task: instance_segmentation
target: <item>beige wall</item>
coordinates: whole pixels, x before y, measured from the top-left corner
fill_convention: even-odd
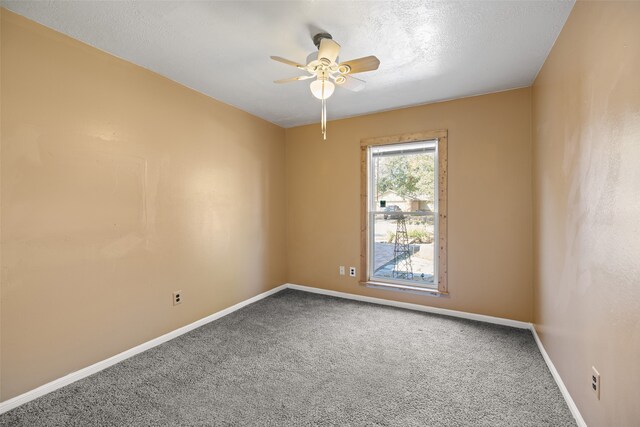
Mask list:
[[[2,329],[2,399],[6,399],[156,337],[285,282],[285,233],[284,130],[239,110],[232,108],[131,64],[2,10],[1,49],[2,119],[1,123]],[[185,298],[181,306],[172,307],[172,291],[182,289]]]
[[[536,327],[550,356],[589,426],[640,426],[640,77],[640,2],[578,2],[533,86],[534,203],[535,242],[534,317]],[[590,390],[590,366],[595,366],[602,376],[601,401]]]
[[[286,129],[288,238],[288,278],[290,282],[328,289],[526,321],[531,321],[532,303],[531,278],[532,243],[530,89],[516,90],[329,122],[327,142],[321,139],[319,124]],[[360,139],[447,128],[449,139],[449,253],[448,264],[450,297],[435,297],[361,287],[355,278],[338,275],[338,265],[360,266]]]

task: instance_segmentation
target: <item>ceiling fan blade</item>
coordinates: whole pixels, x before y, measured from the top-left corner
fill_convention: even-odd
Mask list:
[[[365,88],[366,83],[365,81],[348,75],[338,76],[338,78],[336,81],[336,86],[352,91],[356,92],[360,91]],[[339,80],[341,80],[340,77],[344,77],[344,83],[338,83]]]
[[[379,59],[375,56],[368,56],[360,58],[343,62],[338,65],[342,66],[346,66],[350,68],[349,72],[344,74],[351,74],[363,72],[370,71],[378,69],[380,63]]]
[[[282,79],[274,81],[274,83],[285,83],[297,81],[305,80],[316,77],[312,75],[305,75],[303,76],[298,76],[290,78]]]
[[[288,60],[284,58],[276,56],[270,56],[271,59],[300,69],[305,69],[305,66],[302,65],[290,60]]]
[[[324,38],[320,41],[320,45],[318,55],[318,60],[325,58],[332,63],[334,63],[338,56],[340,49],[340,45],[332,39],[328,38]]]

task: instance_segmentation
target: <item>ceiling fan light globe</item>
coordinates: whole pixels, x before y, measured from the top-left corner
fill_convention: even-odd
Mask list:
[[[343,64],[338,66],[338,72],[341,74],[347,74],[351,71],[351,67],[349,65]]]
[[[314,97],[318,99],[326,99],[330,97],[333,93],[335,89],[335,85],[331,81],[325,80],[317,79],[310,84],[310,89]],[[323,81],[324,83],[324,97],[323,94]]]
[[[339,85],[344,84],[346,82],[346,78],[343,76],[337,76],[335,79],[335,83]]]

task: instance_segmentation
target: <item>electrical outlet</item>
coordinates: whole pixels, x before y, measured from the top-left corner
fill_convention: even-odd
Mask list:
[[[182,300],[182,291],[180,290],[173,292],[173,305],[176,305],[181,304]]]
[[[591,386],[592,390],[595,394],[597,399],[599,400],[600,398],[600,389],[601,384],[600,375],[596,368],[592,366],[591,381]]]
[[[339,274],[343,276],[345,275],[345,266],[339,266]]]
[[[356,268],[354,267],[350,267],[349,270],[349,275],[352,277],[356,277]]]

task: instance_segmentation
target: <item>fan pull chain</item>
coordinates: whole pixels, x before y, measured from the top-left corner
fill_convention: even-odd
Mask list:
[[[322,101],[322,109],[321,122],[322,120],[321,128],[323,136],[323,140],[326,140],[326,135],[327,131],[326,126],[326,101],[324,98]]]
[[[325,81],[323,78],[322,83],[322,103],[321,124],[321,129],[323,136],[323,140],[326,140],[326,104],[325,91],[324,93],[325,87]]]

